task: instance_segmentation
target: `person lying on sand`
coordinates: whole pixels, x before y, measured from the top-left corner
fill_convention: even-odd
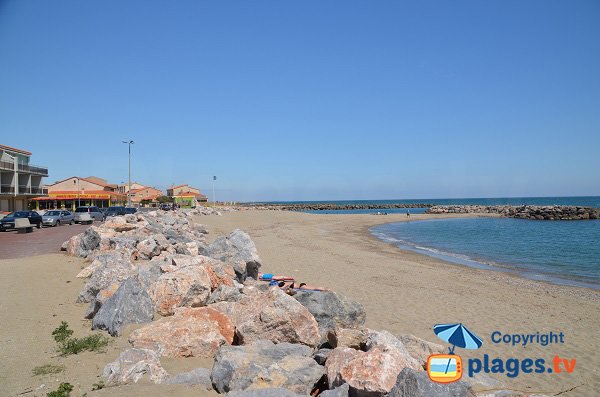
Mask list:
[[[288,291],[329,291],[329,289],[322,287],[311,285],[304,283],[297,283],[293,281],[281,281],[275,284],[285,291],[291,293]]]

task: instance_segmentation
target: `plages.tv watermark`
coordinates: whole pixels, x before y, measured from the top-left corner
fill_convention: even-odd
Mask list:
[[[540,374],[544,373],[555,374],[564,372],[571,373],[576,369],[576,358],[570,358],[562,357],[556,354],[549,358],[513,358],[490,357],[487,353],[480,358],[468,358],[466,368],[460,355],[454,353],[456,347],[467,349],[478,349],[482,347],[484,341],[461,323],[456,324],[438,324],[433,327],[434,333],[441,339],[451,344],[448,354],[434,354],[428,357],[427,370],[431,380],[440,383],[450,383],[460,380],[465,372],[470,378],[479,373],[503,374],[512,379],[522,374]],[[524,347],[534,345],[548,346],[565,344],[565,337],[564,332],[530,333],[503,333],[499,331],[495,331],[490,334],[490,343]]]

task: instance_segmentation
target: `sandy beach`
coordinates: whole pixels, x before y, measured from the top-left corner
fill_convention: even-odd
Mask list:
[[[197,220],[209,226],[211,234],[223,234],[237,228],[247,231],[256,243],[265,272],[290,275],[304,282],[328,287],[359,301],[364,305],[367,313],[367,326],[376,329],[385,329],[397,334],[412,334],[433,342],[440,342],[431,329],[435,323],[463,322],[484,340],[484,346],[479,351],[459,350],[462,358],[488,356],[507,358],[543,358],[549,361],[556,355],[577,359],[576,369],[571,373],[522,374],[512,379],[502,375],[487,375],[503,382],[506,387],[526,392],[556,393],[576,387],[564,396],[593,396],[600,387],[600,357],[597,353],[600,339],[596,331],[600,325],[600,293],[592,290],[548,284],[494,271],[474,269],[452,264],[411,252],[403,251],[372,236],[367,229],[377,224],[407,220],[405,215],[321,215],[287,212],[247,211],[236,213],[224,213],[222,217],[204,217]],[[514,347],[490,342],[490,334],[495,331],[509,333],[564,332],[564,344],[543,346]],[[430,215],[412,215],[411,221],[438,217]]]
[[[384,222],[407,221],[404,215],[375,216],[369,215],[324,215],[271,211],[240,211],[196,218],[197,222],[205,224],[210,232],[210,240],[238,228],[247,231],[254,240],[263,263],[263,271],[294,276],[297,280],[330,288],[361,302],[367,311],[367,326],[374,329],[385,329],[397,334],[412,334],[433,342],[440,342],[432,332],[432,326],[437,323],[464,322],[485,341],[479,351],[456,351],[465,359],[470,357],[533,358],[543,358],[550,362],[555,355],[578,360],[573,373],[521,374],[515,378],[490,374],[486,376],[499,379],[507,389],[552,394],[575,388],[564,396],[593,396],[600,387],[598,346],[600,341],[597,332],[600,325],[600,293],[582,288],[566,287],[528,280],[505,273],[467,268],[398,249],[371,236],[368,228]],[[44,396],[61,382],[69,382],[76,386],[73,395],[103,396],[115,393],[109,389],[91,392],[93,384],[98,382],[104,366],[128,346],[127,337],[133,326],[112,342],[105,353],[86,353],[65,357],[58,356],[51,333],[62,321],[68,321],[76,336],[90,334],[90,321],[82,319],[86,305],[73,303],[84,281],[74,277],[85,264],[83,260],[58,254],[0,260],[0,351],[3,361],[0,371],[0,395]],[[495,331],[509,333],[564,332],[564,344],[522,347],[491,343],[490,334]],[[217,395],[184,386],[161,386],[138,384],[119,388],[119,395]],[[212,361],[193,359],[161,360],[168,372],[175,373],[201,366],[210,367]],[[65,371],[57,375],[32,376],[31,369],[42,364],[65,365]],[[428,215],[414,215],[411,220],[433,218]]]

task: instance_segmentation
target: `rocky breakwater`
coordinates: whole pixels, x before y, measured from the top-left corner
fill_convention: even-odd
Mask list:
[[[471,205],[452,205],[450,206],[434,206],[428,209],[426,213],[431,214],[463,214],[468,213],[497,214],[504,217],[523,219],[540,220],[579,220],[600,219],[600,208],[575,206],[537,206],[531,205],[515,206],[505,205],[493,206]]]
[[[76,301],[90,303],[84,316],[92,321],[92,329],[105,330],[113,336],[122,335],[127,324],[143,324],[126,336],[131,346],[105,367],[102,375],[106,385],[116,387],[145,378],[157,384],[186,384],[235,397],[270,396],[406,396],[475,396],[470,385],[462,381],[447,385],[431,382],[422,367],[430,354],[443,352],[444,347],[409,335],[397,335],[365,328],[366,312],[361,304],[332,291],[286,291],[257,280],[261,262],[254,244],[248,234],[238,229],[209,243],[205,227],[190,222],[191,212],[152,212],[112,218],[99,226],[93,226],[63,244],[67,254],[84,258],[89,263],[77,276],[88,279]],[[187,372],[171,374],[161,366],[161,357],[177,358],[202,357],[214,359],[212,368],[197,368]]]
[[[285,204],[245,204],[244,207],[249,208],[264,210],[295,211],[321,211],[344,210],[362,210],[381,209],[424,208],[428,208],[432,206],[432,204],[415,203],[407,204],[392,203],[390,204],[346,204],[324,203]]]

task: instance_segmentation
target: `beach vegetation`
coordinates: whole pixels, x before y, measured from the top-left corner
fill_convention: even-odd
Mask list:
[[[92,386],[92,391],[94,391],[102,389],[106,386],[105,385],[104,381],[100,380],[98,383],[94,383]]]
[[[109,337],[99,334],[94,334],[81,338],[72,337],[73,330],[69,329],[68,323],[63,321],[60,326],[55,329],[52,333],[53,336],[58,345],[58,350],[64,355],[78,354],[83,351],[94,351],[96,352],[104,350],[110,341]]]
[[[72,384],[68,383],[61,383],[58,388],[57,390],[47,393],[47,397],[70,397],[72,391],[74,387]]]
[[[33,375],[34,376],[53,374],[56,374],[64,371],[66,366],[62,365],[58,365],[46,364],[41,366],[37,366],[31,370]]]

